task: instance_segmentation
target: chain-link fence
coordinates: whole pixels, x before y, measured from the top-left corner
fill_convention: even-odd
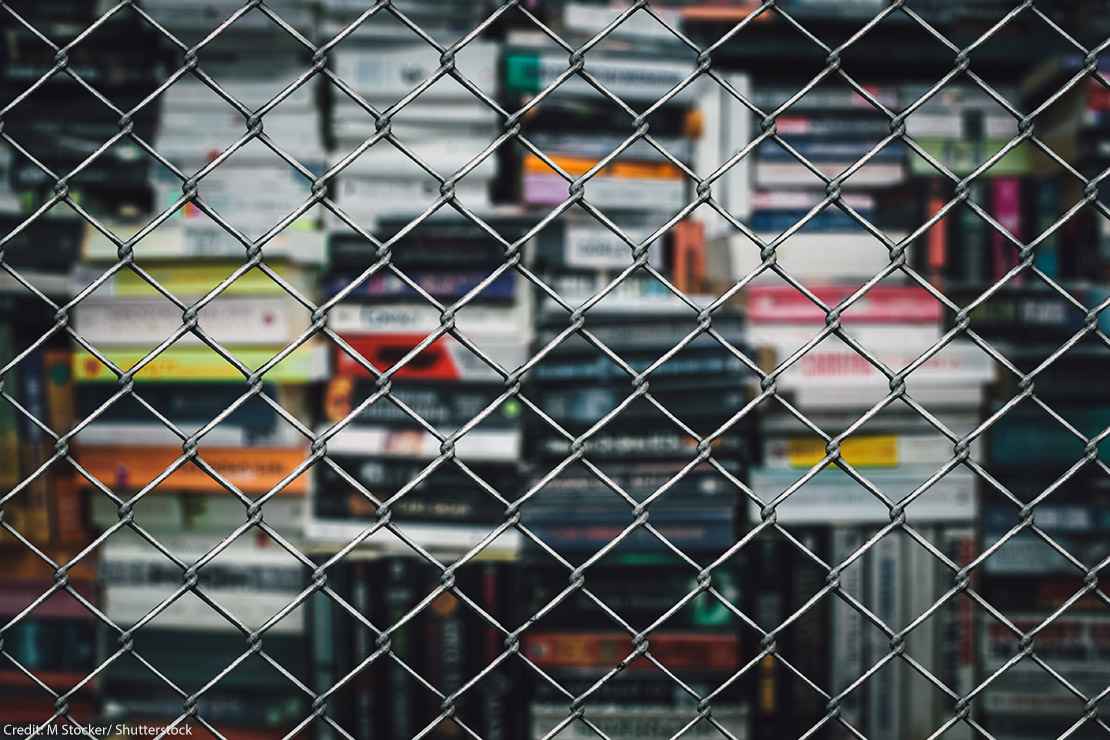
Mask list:
[[[3,2],[2,269],[0,527],[0,722],[6,734],[365,738],[669,737],[1088,738],[1110,735],[1103,708],[1110,685],[1110,601],[1101,582],[1110,554],[1107,205],[1105,10],[1097,3],[762,2],[494,3],[407,0],[27,2]]]

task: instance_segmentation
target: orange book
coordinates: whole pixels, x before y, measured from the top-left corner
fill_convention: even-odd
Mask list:
[[[676,224],[672,229],[673,235],[671,250],[671,278],[677,288],[685,292],[696,293],[705,291],[706,275],[705,233],[704,223],[687,219]]]
[[[310,454],[306,448],[200,448],[199,457],[227,481],[246,494],[263,494],[270,490],[294,471]],[[183,454],[178,447],[155,447],[138,449],[130,447],[104,446],[82,446],[77,451],[77,459],[91,474],[118,493],[140,489],[158,476]],[[158,489],[164,491],[225,493],[225,489],[204,470],[192,462],[187,462],[158,484]],[[282,494],[304,495],[308,490],[309,474],[303,472],[283,489]]]
[[[539,666],[545,668],[588,668],[604,670],[614,667],[633,652],[632,638],[623,633],[542,632],[525,635],[524,649],[527,656]],[[724,634],[681,632],[662,632],[651,636],[648,640],[652,654],[662,663],[675,670],[693,669],[724,672],[734,671],[741,665],[738,638],[735,634]],[[652,669],[652,664],[643,657],[634,660],[627,666],[627,670]]]
[[[53,570],[50,565],[35,553],[21,546],[20,548],[3,554],[3,579],[5,586],[12,587],[17,586],[21,582],[53,582]],[[93,582],[96,577],[96,557],[94,553],[84,557],[67,572],[71,583],[82,582]],[[79,549],[46,547],[42,549],[45,555],[61,566],[70,562],[80,551]]]
[[[652,162],[630,162],[616,161],[600,170],[595,176],[634,179],[682,179],[684,175],[679,168],[667,162],[656,163]],[[597,164],[597,159],[555,155],[548,158],[570,175],[576,177],[583,175]],[[527,154],[523,160],[524,173],[543,174],[556,174],[545,161],[533,154]]]

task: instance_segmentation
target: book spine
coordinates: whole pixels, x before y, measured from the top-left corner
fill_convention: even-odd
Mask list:
[[[135,380],[141,382],[244,382],[244,377],[238,369],[207,348],[174,346],[162,351],[136,373]],[[324,345],[310,343],[297,348],[266,372],[266,380],[273,383],[302,384],[324,379],[327,375],[328,350]],[[83,349],[73,353],[73,373],[75,382],[117,382],[117,376],[93,354]],[[260,367],[273,359],[272,349],[231,348],[232,353],[241,364],[252,369]],[[118,367],[126,369],[134,367],[147,353],[142,350],[120,349],[106,349],[102,354]]]
[[[30,353],[20,362],[18,378],[20,385],[18,394],[21,405],[29,416],[18,411],[18,424],[21,441],[21,474],[27,478],[50,457],[49,446],[53,442],[38,424],[49,424],[50,419],[46,396],[45,351],[40,348]],[[31,541],[42,544],[52,540],[51,516],[50,475],[41,473],[13,501],[23,513],[21,533]]]
[[[854,683],[867,669],[863,659],[863,642],[865,638],[865,626],[863,616],[846,601],[834,597],[830,611],[830,694],[838,694]],[[863,544],[862,530],[855,526],[845,525],[831,528],[831,563],[838,567]],[[841,592],[863,604],[863,583],[864,569],[861,557],[840,572]],[[840,709],[843,720],[856,729],[862,728],[863,710],[863,688],[857,687],[840,700]],[[849,736],[850,732],[841,725],[833,725],[832,736],[838,740]]]
[[[965,205],[958,210],[959,216],[955,224],[958,231],[962,265],[958,276],[965,282],[976,285],[984,283],[989,273],[987,268],[988,258],[988,224],[976,213]],[[985,207],[989,205],[985,199],[986,184],[974,181],[969,186],[969,200]]]
[[[451,336],[441,336],[398,368],[392,376],[398,380],[431,381],[498,382],[503,379],[492,367]],[[356,334],[344,335],[343,339],[367,362],[381,373],[393,368],[426,338],[426,334]],[[504,368],[515,368],[527,361],[527,342],[507,335],[504,339],[475,340],[486,356]],[[369,377],[369,371],[346,352],[337,348],[335,354],[335,374],[340,376]]]
[[[410,280],[434,298],[456,300],[468,294],[483,282],[490,275],[488,271],[441,272],[420,270],[406,273]],[[374,299],[417,300],[421,297],[414,288],[393,274],[382,271],[374,274],[355,287],[346,297],[350,300]],[[517,297],[517,274],[508,272],[498,276],[473,297],[472,301],[496,303],[509,302]],[[326,280],[324,291],[325,296],[332,297],[346,289],[353,281],[353,275],[338,275]]]
[[[1036,183],[1035,223],[1034,232],[1038,236],[1046,232],[1056,221],[1060,203],[1059,182],[1052,178],[1043,178]],[[1056,279],[1060,274],[1060,261],[1059,257],[1060,239],[1058,230],[1043,240],[1037,248],[1033,264],[1049,278]]]
[[[1018,240],[1022,239],[1022,229],[1021,180],[1017,177],[998,177],[991,181],[992,193],[992,214],[997,222],[1007,231]],[[992,229],[990,234],[992,269],[991,276],[993,280],[999,280],[1011,269],[1017,265],[1017,249],[998,229]]]
[[[103,347],[156,344],[171,336],[183,326],[181,313],[174,304],[160,298],[142,299],[84,300],[76,309],[76,329],[88,342]],[[306,321],[298,318],[292,302],[281,298],[230,298],[212,302],[198,313],[200,330],[219,343],[226,345],[271,345],[282,346],[295,338]],[[191,333],[186,333],[177,340],[184,344],[195,344],[202,341]]]
[[[413,722],[413,715],[421,705],[413,691],[413,681],[403,667],[395,661],[388,661],[387,693],[382,696],[383,706],[390,709],[381,713],[390,717],[389,730],[383,737],[412,737],[431,717],[425,718],[418,725]],[[387,573],[384,591],[386,624],[395,626],[423,594],[417,594],[417,585],[420,581],[415,575],[411,561],[400,558],[391,558],[384,565]],[[414,644],[412,626],[395,631],[391,636],[391,648],[395,656],[410,666],[417,660],[420,644]],[[415,669],[423,673],[423,665]],[[427,691],[421,687],[420,692]]]
[[[397,667],[384,656],[376,664],[367,667],[353,679],[351,690],[355,735],[356,740],[371,740],[378,736],[374,723],[377,709],[382,698],[377,695],[375,680],[376,668],[387,666],[386,670],[392,671]],[[368,617],[373,614],[372,593],[375,574],[371,565],[365,561],[351,562],[351,605],[361,614]],[[371,655],[376,649],[374,636],[370,629],[360,622],[355,622],[353,629],[351,646],[355,657],[347,661],[352,669],[363,657]]]
[[[874,553],[870,576],[871,582],[872,612],[889,628],[896,631],[901,628],[902,574],[901,542],[897,533],[889,533],[873,545]],[[902,679],[904,664],[896,656],[869,680],[868,712],[866,736],[878,740],[899,740],[903,737],[900,733]],[[869,664],[873,665],[891,652],[891,645],[884,632],[874,629],[870,633]]]
[[[949,600],[941,612],[941,623],[942,635],[938,645],[940,650],[939,665],[939,678],[961,698],[969,695],[976,685],[976,618],[974,601],[964,593],[960,593]],[[945,554],[957,565],[963,567],[974,561],[980,551],[977,547],[975,532],[970,528],[946,528],[943,532],[942,544]],[[967,722],[960,722],[949,728],[948,733],[956,740],[971,740],[977,733]],[[947,568],[942,568],[937,577],[938,581],[942,583],[953,575]],[[979,590],[977,574],[972,570],[970,587]],[[941,703],[942,712],[950,710]],[[955,707],[954,703],[950,709],[954,713]]]
[[[612,668],[625,657],[633,653],[632,639],[628,634],[602,631],[592,632],[537,631],[525,633],[523,648],[525,654],[541,668],[555,670],[568,670],[580,668]],[[658,660],[674,670],[723,674],[733,670],[739,665],[739,641],[737,636],[729,634],[707,634],[698,632],[664,631],[651,636],[651,652]],[[636,658],[624,669],[630,672],[655,670],[646,658]]]
[[[931,283],[937,286],[943,285],[943,277],[948,266],[948,253],[947,232],[945,218],[940,218],[931,228],[928,233],[926,249],[927,257],[927,273]],[[938,182],[934,180],[931,184],[927,204],[927,219],[933,219],[946,204]]]
[[[829,678],[828,611],[829,600],[825,598],[807,608],[787,631],[789,646],[786,654],[797,670],[818,686],[827,687]],[[824,587],[826,573],[806,555],[791,546],[793,564],[789,590],[787,612],[792,615],[805,607],[810,598]],[[826,703],[819,694],[795,681],[791,686],[793,695],[789,703],[794,729],[793,735],[800,737],[819,724],[826,712]],[[823,561],[828,559],[828,528],[814,528],[801,531],[798,539],[804,547]]]
[[[781,580],[772,564],[783,562],[779,559],[781,543],[775,535],[769,536],[765,533],[753,543],[754,551],[748,574],[751,582],[744,588],[749,605],[748,612],[764,632],[770,632],[779,626],[786,617],[784,595]],[[783,715],[790,710],[784,691],[789,680],[786,670],[775,654],[768,654],[759,659],[752,682],[753,702],[751,740],[776,740],[789,734]],[[776,647],[782,649],[786,645],[780,634],[776,639]]]
[[[620,59],[616,57],[599,57],[591,62],[590,74],[615,95],[626,101],[656,101],[684,81],[691,71],[689,64]],[[511,52],[505,56],[505,89],[511,93],[532,94],[539,92],[554,82],[566,71],[567,63],[561,54],[531,52]],[[571,77],[560,83],[560,93],[566,95],[596,95],[592,86],[581,78]],[[671,98],[672,103],[684,103],[692,101],[700,92],[700,85],[688,85]]]
[[[199,456],[221,476],[245,493],[267,493],[289,476],[307,457],[307,451],[299,448],[211,448],[202,451]],[[132,449],[113,446],[89,446],[78,448],[77,459],[89,473],[118,491],[137,490],[169,468],[181,455],[180,448],[150,447],[138,452]],[[178,468],[159,484],[159,490],[227,494],[222,485],[196,465],[188,464]],[[305,495],[309,486],[309,474],[302,472],[282,489],[281,495]]]
[[[356,415],[353,423],[412,427],[415,422],[411,412],[442,431],[454,430],[472,420],[495,402],[503,391],[497,386],[482,387],[478,385],[447,388],[430,384],[398,384],[391,392],[389,398],[379,398]],[[349,416],[352,411],[378,392],[375,382],[339,377],[331,379],[325,390],[324,415],[327,420],[337,422]],[[519,402],[511,399],[503,402],[482,419],[481,429],[509,429],[519,427],[521,410]],[[390,398],[407,406],[405,411]]]

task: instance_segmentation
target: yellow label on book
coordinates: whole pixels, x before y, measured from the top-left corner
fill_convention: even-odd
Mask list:
[[[229,261],[219,262],[173,263],[154,263],[142,265],[143,269],[159,284],[171,293],[180,297],[200,296],[207,293],[233,273],[239,266]],[[286,295],[284,288],[256,266],[242,274],[223,292],[227,295]],[[124,269],[111,278],[114,294],[121,297],[151,297],[161,295],[148,282],[133,271]],[[279,263],[270,266],[273,271],[299,289],[303,287],[304,279],[300,268]]]
[[[851,465],[865,467],[886,467],[898,465],[899,461],[897,435],[872,435],[847,438],[840,445],[841,457]],[[821,438],[795,438],[788,440],[787,453],[790,466],[800,468],[808,468],[822,460],[826,455],[826,444]]]
[[[207,347],[175,346],[163,351],[137,371],[135,378],[139,382],[220,381],[244,381],[245,377],[235,366]],[[264,373],[265,381],[280,383],[297,383],[310,382],[323,379],[327,372],[327,348],[321,344],[314,342],[298,348]],[[96,357],[86,350],[73,354],[73,377],[78,382],[117,382],[117,376]],[[267,364],[277,353],[277,348],[230,348],[229,353],[250,370],[256,370]],[[101,353],[121,370],[129,370],[145,356],[146,351],[127,349],[109,349]]]

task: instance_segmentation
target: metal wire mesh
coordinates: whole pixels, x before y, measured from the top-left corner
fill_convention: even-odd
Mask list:
[[[951,711],[933,738],[961,725],[992,738],[972,712],[976,699],[1018,661],[1035,661],[1085,707],[1060,738],[1090,727],[1110,732],[1098,709],[1110,686],[1093,695],[1080,690],[1037,653],[1036,639],[1063,613],[1064,607],[1032,626],[1019,626],[976,591],[972,577],[984,561],[1015,536],[1031,532],[1074,566],[1084,585],[1064,602],[1090,598],[1110,607],[1100,579],[1110,558],[1084,563],[1035,521],[1036,508],[1082,469],[1110,470],[1097,451],[1110,429],[1086,436],[1037,396],[1037,380],[1053,363],[1084,339],[1110,344],[1096,320],[1110,300],[1088,306],[1033,263],[1036,250],[1084,207],[1110,218],[1097,192],[1107,172],[1089,178],[1049,147],[1036,131],[1038,116],[1073,87],[1091,82],[1110,89],[1096,62],[1110,41],[1088,49],[1031,0],[1017,4],[969,44],[957,45],[905,0],[886,5],[845,41],[831,47],[773,0],[762,3],[713,43],[703,47],[686,36],[647,0],[633,2],[587,42],[576,46],[566,41],[520,0],[499,3],[475,28],[448,45],[432,37],[390,0],[373,3],[330,38],[309,39],[264,0],[250,0],[190,45],[162,25],[138,2],[122,0],[62,46],[38,32],[17,3],[0,2],[4,11],[54,56],[52,66],[0,109],[0,126],[51,78],[67,77],[118,119],[118,131],[69,171],[52,170],[3,127],[0,139],[31,162],[53,186],[52,194],[0,240],[0,269],[55,313],[53,327],[0,368],[2,378],[54,335],[65,335],[112,370],[118,389],[107,403],[69,429],[54,429],[24,406],[9,387],[0,396],[52,440],[53,451],[30,476],[0,496],[0,512],[52,469],[69,467],[118,510],[119,520],[66,562],[57,562],[5,519],[2,529],[51,568],[55,584],[0,628],[0,638],[56,593],[66,591],[117,637],[103,661],[78,685],[59,693],[5,649],[1,654],[56,701],[40,732],[59,719],[87,738],[95,735],[71,715],[70,700],[114,662],[131,655],[181,698],[180,713],[158,736],[190,722],[224,737],[197,707],[202,696],[251,655],[266,662],[309,700],[312,707],[288,736],[326,725],[345,738],[351,733],[328,715],[329,698],[363,673],[390,664],[408,673],[440,702],[439,716],[428,716],[417,738],[449,719],[470,737],[482,736],[455,713],[460,699],[503,664],[520,664],[566,699],[567,715],[547,736],[581,722],[600,738],[608,735],[590,714],[591,697],[636,660],[648,660],[691,697],[696,709],[676,737],[707,723],[727,738],[736,736],[714,716],[714,701],[769,657],[820,696],[827,709],[805,736],[817,736],[833,727],[863,738],[839,710],[843,700],[890,664],[903,663],[945,696]],[[567,466],[581,463],[628,504],[632,520],[608,546],[575,566],[522,522],[521,510]],[[112,404],[129,397],[160,418],[180,441],[181,453],[160,475],[127,497],[89,473],[71,452],[70,441]],[[1017,404],[1031,401],[1083,443],[1086,454],[1030,502],[1018,498],[968,453],[973,444]],[[776,251],[823,210],[838,207],[889,250],[889,264],[838,305],[828,305],[777,262]],[[591,461],[588,443],[637,398],[648,403],[698,442],[687,466],[648,498],[636,501]],[[498,656],[449,695],[426,680],[391,647],[392,636],[444,592],[452,594],[504,639]],[[807,215],[775,239],[765,240],[715,198],[714,185],[765,142],[777,142],[825,184],[825,197]],[[690,468],[710,464],[761,512],[745,534],[707,566],[688,556],[652,524],[652,507]],[[522,638],[536,621],[569,598],[588,598],[630,637],[631,650],[584,692],[571,693],[520,649]],[[1021,276],[1038,278],[1086,316],[1086,324],[1031,372],[1024,372],[970,326],[969,314]],[[1020,133],[965,176],[955,174],[906,132],[906,119],[958,77],[972,82],[1014,118]],[[689,687],[653,654],[652,635],[684,604],[708,596],[760,637],[759,648],[728,680],[704,694]],[[651,390],[652,372],[699,338],[709,337],[759,377],[759,392],[711,435],[699,435],[683,423],[681,408],[667,408]],[[780,135],[775,124],[803,96],[829,79],[838,79],[889,121],[889,132],[851,166],[831,178]],[[370,405],[389,403],[438,440],[440,452],[408,483],[384,501],[328,457],[328,443]],[[204,437],[250,399],[261,400],[303,436],[310,452],[288,476],[261,496],[248,496],[207,462],[199,446]],[[503,264],[457,302],[441,302],[393,262],[393,247],[404,235],[446,208],[455,210],[504,250]],[[503,385],[500,394],[457,431],[446,435],[393,394],[395,375],[441,336],[450,336],[484,362]],[[845,200],[842,185],[888,144],[901,142],[953,185],[955,196],[904,238],[893,240]],[[777,521],[777,509],[830,463],[842,470],[886,508],[890,520],[840,562],[826,562]],[[344,211],[329,193],[329,185],[364,152],[387,142],[440,183],[440,195],[392,238],[382,241]],[[378,273],[393,275],[439,313],[439,327],[383,372],[328,326],[329,311]],[[143,399],[133,377],[166,350],[192,335],[242,374],[242,395],[193,434],[185,433]],[[889,380],[889,393],[839,434],[825,432],[775,387],[781,376],[830,335],[842,341]],[[713,211],[758,250],[760,265],[705,306],[693,301],[649,260],[649,246],[698,209]],[[1021,240],[969,196],[970,186],[1010,151],[1022,144],[1036,147],[1080,184],[1084,196],[1042,232]],[[69,574],[117,532],[128,528],[177,566],[180,580],[174,591],[128,628],[118,625],[69,582]],[[134,635],[186,594],[193,594],[242,634],[242,653],[195,693],[178,686],[134,647]],[[707,80],[743,104],[759,123],[757,135],[711,172],[698,174],[667,150],[646,124],[650,115],[693,83]],[[956,434],[907,391],[906,379],[957,338],[968,338],[1010,375],[1021,391],[967,434]],[[909,264],[907,249],[960,205],[973,211],[1018,254],[1012,270],[965,305],[959,305]],[[258,368],[248,367],[202,329],[197,317],[234,282],[253,269],[262,271],[302,308],[309,326]],[[523,147],[566,180],[567,196],[524,234],[509,240],[455,196],[460,182],[509,142]],[[501,523],[456,559],[444,560],[415,541],[393,519],[392,508],[442,466],[453,466],[505,509]],[[376,520],[326,559],[314,559],[265,521],[266,506],[300,475],[326,465],[375,506]],[[129,367],[120,367],[76,330],[69,317],[76,306],[117,274],[131,272],[181,312],[180,327]],[[905,404],[948,440],[952,457],[905,496],[891,497],[841,456],[841,442],[891,404]],[[567,312],[567,325],[518,367],[502,367],[456,327],[456,316],[504,273],[514,273]],[[583,174],[575,177],[528,139],[520,122],[568,80],[582,80],[623,114],[636,131]],[[318,206],[365,240],[375,259],[346,290],[317,305],[267,264],[267,245],[297,219]],[[574,206],[586,212],[628,245],[631,266],[581,304],[570,303],[525,263],[525,245]],[[310,581],[285,607],[255,629],[206,594],[199,574],[236,540],[262,532],[311,573]],[[268,372],[315,337],[324,337],[372,376],[377,390],[337,422],[315,431],[262,391]],[[646,629],[634,629],[591,588],[591,567],[636,532],[646,532],[688,567],[698,585]],[[48,296],[5,260],[6,248],[55,208],[67,208],[116,246],[118,259],[65,303]],[[119,237],[70,193],[70,183],[120,141],[134,144],[180,180],[180,195],[131,236]],[[768,370],[722,334],[713,323],[719,311],[757,277],[770,271],[824,312],[824,326],[795,353]],[[173,472],[195,465],[243,505],[242,517],[216,546],[195,561],[182,561],[143,525],[134,508]],[[1022,111],[975,71],[975,53],[1017,18],[1037,17],[1085,61],[1070,80],[1036,109]],[[319,593],[374,635],[373,649],[333,686],[318,691],[289,671],[265,648],[268,630]],[[649,368],[635,369],[590,329],[591,309],[635,273],[650,274],[687,307],[696,327]],[[967,599],[1009,631],[1017,648],[1012,657],[965,694],[947,685],[905,650],[913,630],[957,599]],[[955,318],[953,327],[905,367],[890,367],[843,330],[841,316],[892,275],[927,290]],[[777,649],[777,639],[821,600],[843,601],[884,636],[889,647],[855,682],[837,693],[816,683]],[[778,16],[826,58],[820,72],[774,110],[759,109],[714,66],[714,56],[769,13]],[[138,263],[147,235],[186,206],[198,209],[243,247],[241,266],[197,301],[179,300]],[[569,454],[523,492],[498,490],[455,452],[462,438],[509,399],[521,403],[567,443]],[[469,79],[459,53],[511,12],[521,17],[567,55],[566,70],[519,109],[508,110]],[[454,80],[497,116],[501,133],[454,172],[438,172],[390,129],[394,117],[443,77]],[[773,497],[761,497],[714,455],[714,441],[774,403],[825,442],[824,456],[792,485]],[[387,109],[376,109],[328,64],[334,49],[369,19],[389,16],[439,54],[440,66]],[[1001,539],[966,563],[956,562],[917,528],[906,508],[957,468],[971,471],[984,486],[1012,503],[1020,519]],[[818,566],[827,579],[805,604],[775,625],[761,624],[715,584],[715,571],[767,532],[776,532]],[[506,531],[515,531],[565,570],[567,586],[536,613],[517,623],[502,622],[456,583],[456,574]],[[527,374],[573,334],[582,338],[626,373],[626,399],[583,434],[568,431],[528,392]],[[587,198],[586,184],[631,146],[646,144],[687,176],[695,196],[643,239],[631,237]],[[950,580],[939,597],[902,629],[887,622],[841,586],[841,574],[892,532],[910,538],[948,571]],[[195,172],[182,170],[139,133],[135,121],[179,80],[196,78],[243,117],[242,136]],[[440,574],[439,584],[398,620],[375,622],[328,585],[329,572],[377,532],[388,531]],[[697,59],[686,79],[642,111],[624,102],[590,72],[589,57],[622,24],[649,15]],[[843,56],[893,15],[907,20],[944,46],[952,61],[948,72],[901,110],[891,109],[842,67]],[[181,61],[151,93],[130,107],[118,106],[74,66],[73,54],[98,28],[127,13],[138,17],[176,50]],[[253,239],[206,202],[198,188],[213,171],[254,141],[302,175],[311,195]],[[286,35],[312,60],[298,77],[265,103],[254,108],[243,103],[205,71],[201,52],[245,18],[263,18]],[[319,174],[283,150],[265,129],[266,115],[300,89],[320,85],[371,115],[376,129],[354,150]]]

